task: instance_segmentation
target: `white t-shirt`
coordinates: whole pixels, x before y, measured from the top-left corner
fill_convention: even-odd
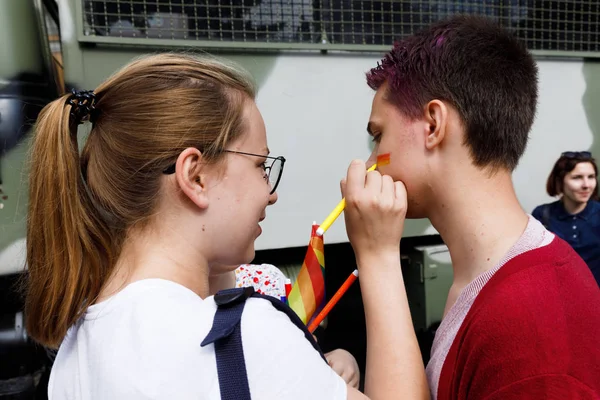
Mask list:
[[[201,348],[200,344],[211,328],[216,307],[212,297],[203,300],[192,291],[174,282],[158,279],[148,279],[132,283],[108,300],[90,307],[85,314],[68,332],[59,350],[52,370],[48,389],[50,400],[75,399],[87,400],[144,399],[221,399],[213,344]],[[290,322],[286,315],[278,311],[266,300],[251,298],[246,303],[241,322],[241,330],[250,391],[253,399],[267,400],[302,399],[346,400],[347,395],[346,384],[327,364],[305,338],[303,332]]]

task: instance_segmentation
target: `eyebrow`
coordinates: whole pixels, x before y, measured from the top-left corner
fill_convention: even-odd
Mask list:
[[[589,173],[577,173],[572,175],[572,177],[574,177],[593,176],[597,175],[593,172]]]

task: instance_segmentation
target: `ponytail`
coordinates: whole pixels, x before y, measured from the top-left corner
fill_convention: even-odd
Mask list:
[[[65,95],[46,106],[39,115],[30,155],[30,166],[27,235],[27,292],[25,310],[27,331],[32,338],[46,346],[55,348],[59,346],[68,329],[96,299],[110,271],[114,256],[110,230],[96,209],[84,182],[78,151],[77,132],[77,104],[72,101],[73,96]]]

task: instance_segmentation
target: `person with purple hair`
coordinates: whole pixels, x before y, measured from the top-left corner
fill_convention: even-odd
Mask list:
[[[376,161],[377,155],[391,153],[390,163],[367,175],[367,182],[382,173],[404,183],[407,191],[407,218],[428,218],[449,248],[455,277],[448,296],[443,319],[436,333],[426,373],[432,399],[600,399],[600,349],[597,338],[600,327],[600,291],[586,265],[567,243],[525,212],[517,199],[511,176],[525,149],[536,111],[538,72],[536,63],[523,44],[508,31],[484,17],[456,16],[437,23],[396,43],[391,51],[367,75],[367,82],[375,92],[367,129],[376,145],[367,165]]]

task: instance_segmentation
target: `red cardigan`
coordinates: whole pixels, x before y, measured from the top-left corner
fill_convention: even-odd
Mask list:
[[[460,328],[446,358],[441,372],[437,400],[483,399],[488,400],[537,399],[600,399],[600,290],[588,267],[566,242],[557,237],[550,244],[515,257],[497,271],[479,293]]]

